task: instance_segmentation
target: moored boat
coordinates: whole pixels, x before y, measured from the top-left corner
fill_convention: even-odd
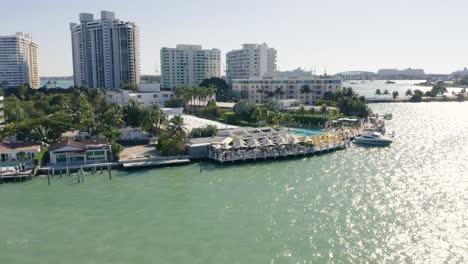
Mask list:
[[[387,146],[393,143],[393,139],[390,138],[382,135],[381,133],[374,131],[364,131],[359,135],[355,138],[354,143],[356,144],[374,146]]]

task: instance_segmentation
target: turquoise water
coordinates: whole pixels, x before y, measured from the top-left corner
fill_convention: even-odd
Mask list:
[[[133,171],[115,171],[111,181],[106,174],[88,175],[84,183],[76,184],[76,177],[52,178],[50,188],[45,178],[37,178],[26,183],[0,185],[0,263],[361,263],[466,263],[468,259],[468,162],[468,103],[423,103],[419,104],[384,104],[371,106],[378,112],[393,112],[393,119],[387,123],[389,131],[396,130],[395,142],[389,148],[365,148],[354,146],[342,151],[311,157],[255,163],[242,163],[224,166],[205,163],[201,174],[198,164],[171,168]]]
[[[324,130],[310,129],[306,129],[292,128],[294,129],[290,129],[291,133],[298,136],[312,136],[321,135],[326,133],[328,132]]]

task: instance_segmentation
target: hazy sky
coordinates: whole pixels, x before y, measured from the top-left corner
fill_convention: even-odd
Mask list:
[[[430,73],[447,73],[468,66],[468,0],[320,0],[297,0],[279,1],[239,0],[235,1],[213,0],[81,0],[77,1],[55,0],[16,0],[1,2],[1,13],[0,34],[5,35],[20,31],[32,33],[39,44],[40,76],[72,75],[72,66],[69,22],[78,22],[78,15],[82,12],[94,13],[98,18],[100,10],[114,11],[119,19],[136,22],[141,29],[141,68],[143,74],[153,74],[159,66],[159,51],[162,46],[173,47],[177,44],[200,44],[207,48],[220,48],[224,56],[227,51],[239,48],[242,43],[267,43],[278,50],[278,64],[281,70],[292,69],[299,67],[316,69],[321,74],[326,66],[328,73],[351,70],[364,70],[375,71],[381,68],[401,68],[406,67],[423,68]]]

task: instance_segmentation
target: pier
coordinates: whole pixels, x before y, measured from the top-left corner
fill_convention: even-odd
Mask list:
[[[209,158],[218,162],[222,164],[226,162],[231,162],[253,160],[261,160],[292,157],[311,155],[324,153],[338,150],[343,149],[350,146],[351,139],[347,139],[339,142],[335,142],[331,144],[326,144],[320,145],[316,147],[312,145],[311,147],[304,146],[290,147],[292,148],[264,149],[238,150],[219,152],[215,150],[209,152]]]

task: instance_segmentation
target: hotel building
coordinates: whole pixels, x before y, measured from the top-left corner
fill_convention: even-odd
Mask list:
[[[34,89],[39,88],[40,84],[40,81],[38,73],[38,47],[37,43],[33,41],[31,34],[17,33],[15,35],[9,36],[0,36],[0,86],[4,88],[17,87],[21,85],[27,85]]]
[[[115,13],[106,11],[101,11],[101,19],[95,20],[93,14],[83,13],[79,14],[80,20],[80,24],[72,23],[70,25],[72,44],[73,60],[74,82],[75,86],[82,86],[92,88],[104,87],[112,89],[121,88],[124,83],[131,83],[137,85],[139,82],[139,69],[140,65],[139,50],[139,29],[134,23],[121,21],[115,17]]]
[[[300,77],[294,78],[274,77],[243,79],[235,79],[232,81],[233,91],[239,93],[242,98],[248,99],[248,101],[255,103],[264,103],[272,99],[281,100],[297,100],[298,103],[310,105],[314,104],[316,100],[322,98],[326,92],[335,92],[342,89],[341,79],[331,76],[315,76],[313,77]]]
[[[221,53],[219,49],[204,50],[201,45],[177,45],[176,48],[169,48],[165,47],[160,50],[162,89],[172,89],[181,86],[197,86],[205,79],[221,76]]]
[[[277,52],[274,48],[269,48],[267,44],[263,43],[264,44],[243,44],[242,49],[230,51],[226,55],[226,66],[227,64],[226,74],[227,78],[230,83],[235,79],[244,79],[268,77],[273,76],[276,71],[277,67],[276,61],[277,57]]]

